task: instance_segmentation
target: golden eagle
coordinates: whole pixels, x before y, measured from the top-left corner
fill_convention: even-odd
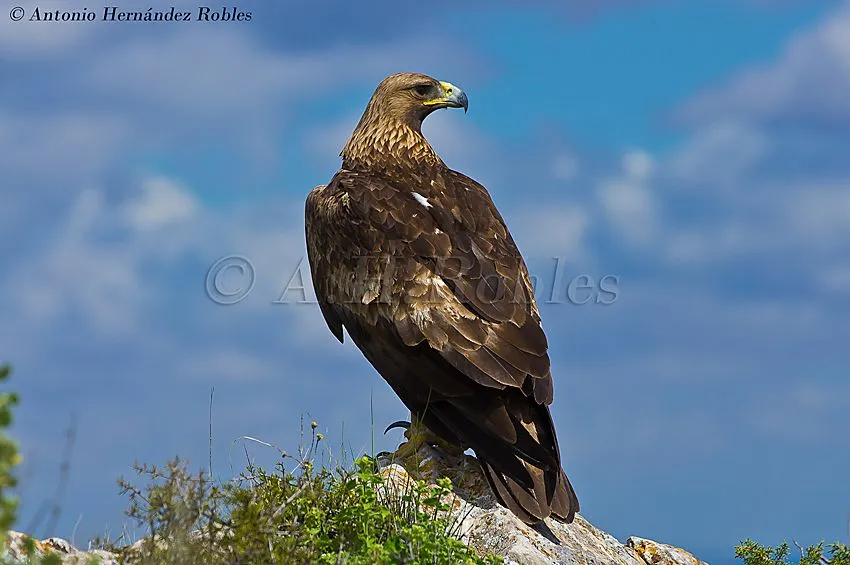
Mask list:
[[[438,108],[467,108],[467,97],[459,87],[416,73],[399,73],[381,81],[341,154],[342,167],[327,185],[312,189],[306,200],[306,234],[312,277],[320,308],[332,333],[342,343],[344,327],[359,349],[411,412],[411,418],[449,445],[473,449],[498,500],[526,523],[534,524],[552,516],[569,523],[579,509],[578,499],[560,464],[558,442],[548,406],[554,397],[547,346],[526,265],[492,199],[483,185],[447,167],[420,132],[423,119]]]

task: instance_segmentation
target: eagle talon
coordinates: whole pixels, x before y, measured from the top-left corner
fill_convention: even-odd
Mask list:
[[[424,425],[413,418],[414,422],[409,423],[404,434],[406,441],[401,444],[393,455],[398,460],[402,461],[419,453],[420,449],[425,445],[435,448],[447,455],[455,457],[462,456],[465,450],[462,446],[456,445],[445,440],[438,436]]]
[[[402,420],[391,423],[384,431],[384,436],[390,431],[397,428],[402,428],[406,430],[409,430],[411,426],[411,422]]]

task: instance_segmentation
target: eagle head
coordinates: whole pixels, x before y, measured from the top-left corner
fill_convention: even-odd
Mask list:
[[[423,74],[407,72],[394,74],[381,81],[371,98],[357,126],[341,152],[344,168],[349,170],[362,169],[385,169],[389,167],[430,166],[441,166],[442,162],[421,134],[422,121],[432,112],[441,108],[459,108],[468,109],[467,95],[458,87],[448,82],[440,81]]]
[[[394,74],[386,78],[378,85],[370,103],[378,112],[405,122],[421,122],[426,116],[435,110],[442,108],[463,108],[466,113],[468,106],[468,99],[465,93],[458,87],[448,82],[440,81],[426,75],[415,73],[406,72]]]

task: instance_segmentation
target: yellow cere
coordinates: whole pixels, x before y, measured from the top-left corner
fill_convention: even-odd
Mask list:
[[[444,97],[442,97],[430,100],[424,102],[425,105],[430,105],[437,104],[445,102],[446,98],[452,95],[452,94],[457,87],[450,83],[441,81],[439,82],[444,92]]]

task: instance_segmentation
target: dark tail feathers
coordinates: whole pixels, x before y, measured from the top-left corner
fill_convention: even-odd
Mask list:
[[[527,524],[535,524],[551,516],[562,522],[568,523],[572,522],[575,514],[581,508],[573,488],[563,470],[547,471],[521,460],[532,479],[533,486],[529,488],[521,485],[511,478],[498,471],[487,460],[480,460],[484,473],[498,501]]]

